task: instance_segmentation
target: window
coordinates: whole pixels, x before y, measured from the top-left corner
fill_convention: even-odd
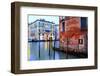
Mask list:
[[[62,22],[62,32],[65,32],[65,22]]]
[[[79,39],[78,42],[79,44],[83,44],[83,39]]]

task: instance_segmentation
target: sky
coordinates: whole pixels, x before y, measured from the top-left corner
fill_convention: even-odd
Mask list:
[[[34,22],[35,20],[40,19],[45,19],[47,21],[54,22],[55,24],[59,24],[59,16],[48,16],[36,15],[28,15],[28,23]]]

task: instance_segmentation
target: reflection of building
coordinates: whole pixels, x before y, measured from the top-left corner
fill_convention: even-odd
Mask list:
[[[86,53],[87,49],[87,18],[85,17],[62,17],[58,18],[60,19],[60,31],[59,29],[60,33],[60,47],[66,49],[68,49],[64,51],[70,51],[68,50],[72,51],[82,52],[85,51]]]
[[[28,27],[29,33],[29,37],[27,37],[31,40],[50,40],[50,38],[53,40],[57,38],[58,40],[59,36],[58,34],[59,32],[59,28],[58,24],[52,23],[54,22],[47,21],[43,19],[37,19],[37,20],[29,24],[29,29]]]

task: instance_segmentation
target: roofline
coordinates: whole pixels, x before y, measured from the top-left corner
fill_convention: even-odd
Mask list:
[[[40,20],[38,19],[33,22],[27,24],[30,25],[36,22],[37,21],[42,21],[55,24],[54,22],[47,21],[44,19],[45,20],[41,19]]]

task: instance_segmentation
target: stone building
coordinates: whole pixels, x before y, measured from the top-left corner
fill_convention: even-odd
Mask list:
[[[56,36],[54,35],[58,35],[59,29],[59,28],[58,24],[56,24],[53,22],[47,21],[44,19],[37,19],[37,20],[29,24],[28,25],[28,32],[29,30],[28,35],[29,40],[34,40],[32,41],[41,40],[50,40],[50,37],[52,40],[56,40],[54,39],[57,37],[58,40],[59,36]]]

